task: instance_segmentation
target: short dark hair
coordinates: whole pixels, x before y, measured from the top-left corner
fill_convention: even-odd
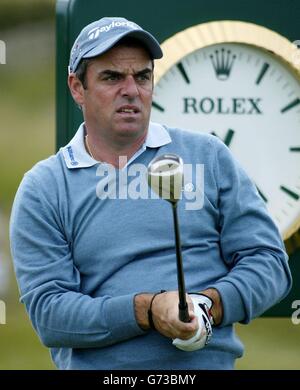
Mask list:
[[[139,39],[132,37],[128,36],[130,37],[125,37],[118,41],[114,47],[122,46],[129,47],[135,47],[133,48],[141,47],[145,49],[148,53],[151,59],[152,67],[152,71],[154,68],[154,61],[152,56],[150,52],[147,48]],[[75,72],[76,77],[80,80],[82,84],[84,89],[87,89],[87,86],[86,75],[89,64],[97,57],[94,57],[90,58],[84,58],[80,61],[78,66]]]
[[[93,58],[83,58],[79,63],[79,64],[75,72],[76,77],[80,80],[82,84],[84,89],[87,89],[86,77],[87,69],[90,63],[92,62]]]

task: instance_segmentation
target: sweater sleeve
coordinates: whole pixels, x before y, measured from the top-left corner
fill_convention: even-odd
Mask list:
[[[251,319],[260,315],[269,308],[284,298],[288,293],[292,285],[291,275],[288,264],[288,259],[278,229],[270,217],[263,201],[260,197],[256,188],[237,161],[233,158],[228,148],[220,141],[215,140],[215,175],[218,188],[220,243],[223,258],[227,265],[229,270],[228,274],[219,280],[212,286],[218,290],[221,296],[224,314],[221,327],[236,322],[248,323]]]
[[[48,186],[51,193],[47,198],[31,173],[25,175],[16,195],[11,216],[10,229],[11,249],[22,301],[25,305],[34,327],[43,343],[49,347],[87,348],[92,347],[104,347],[145,333],[136,322],[134,311],[134,298],[133,294],[117,297],[103,296],[94,298],[81,293],[81,277],[73,262],[70,246],[64,234],[58,213],[48,199],[56,197],[52,186]]]

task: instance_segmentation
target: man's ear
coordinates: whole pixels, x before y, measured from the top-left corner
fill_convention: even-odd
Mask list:
[[[68,85],[72,96],[76,103],[81,106],[84,104],[84,89],[82,84],[80,80],[76,77],[75,73],[70,73],[68,77]]]

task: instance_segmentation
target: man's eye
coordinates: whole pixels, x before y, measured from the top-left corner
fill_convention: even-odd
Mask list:
[[[140,74],[142,75],[138,75],[137,78],[138,81],[149,81],[150,79],[150,74]]]
[[[120,80],[120,76],[118,75],[109,75],[105,77],[104,80],[111,81],[115,81]]]
[[[121,75],[113,73],[109,74],[106,74],[102,76],[102,80],[107,81],[116,81],[120,80],[121,76]]]

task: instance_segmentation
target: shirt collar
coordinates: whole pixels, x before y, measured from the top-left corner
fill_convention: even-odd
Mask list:
[[[90,167],[99,163],[99,162],[93,159],[86,150],[84,142],[85,129],[85,125],[83,122],[79,127],[77,131],[71,141],[65,146],[59,149],[62,152],[67,168],[71,169],[78,168],[83,168]],[[146,139],[144,143],[138,151],[134,155],[128,163],[130,163],[148,147],[153,148],[157,148],[167,144],[171,142],[171,138],[169,134],[165,128],[161,125],[157,123],[150,122]]]

